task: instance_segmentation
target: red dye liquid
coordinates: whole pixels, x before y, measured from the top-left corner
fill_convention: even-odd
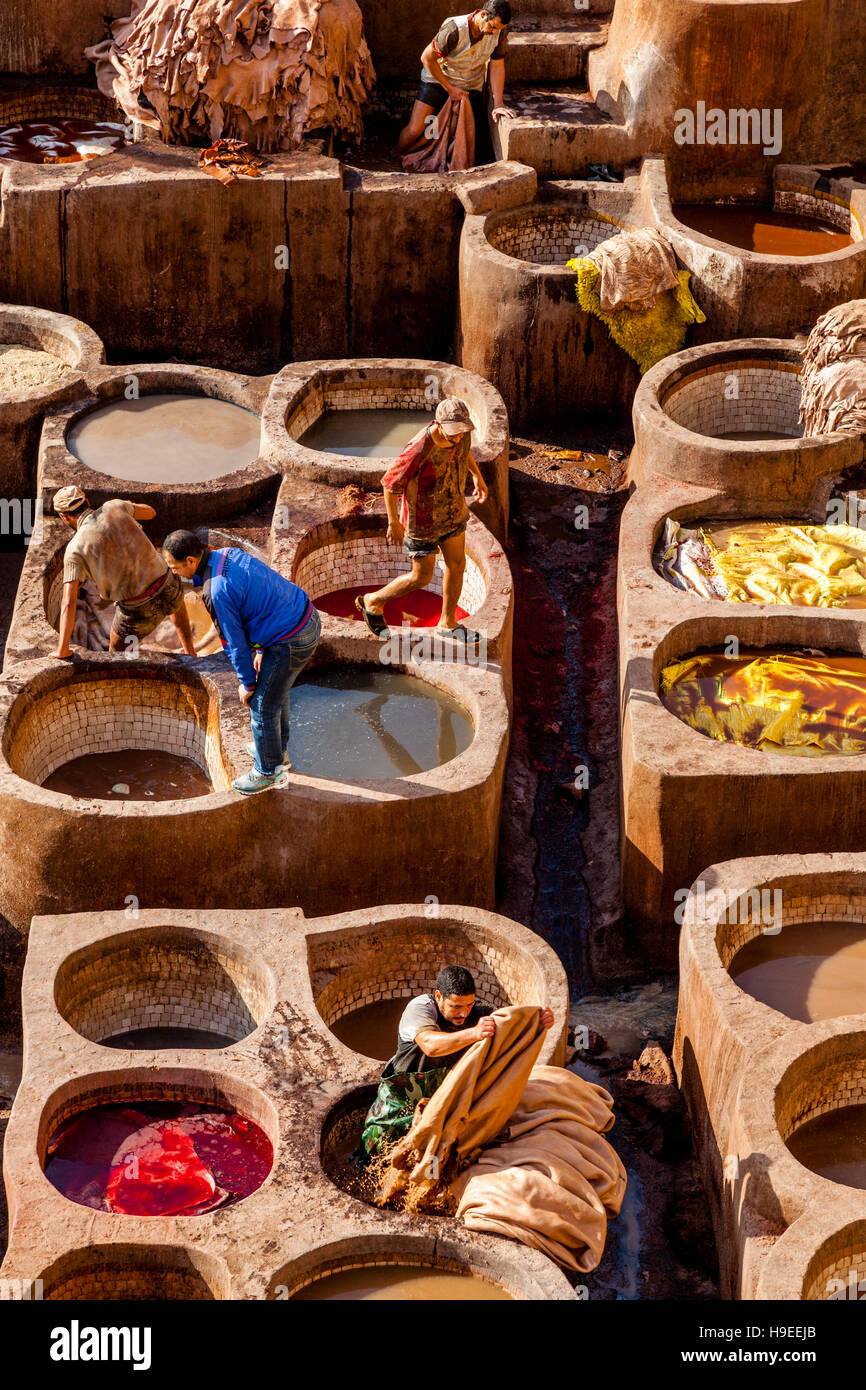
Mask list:
[[[106,1105],[86,1110],[64,1122],[50,1140],[44,1171],[50,1182],[69,1200],[104,1211],[141,1216],[194,1215],[231,1205],[260,1188],[274,1163],[271,1142],[257,1125],[238,1113],[181,1101],[175,1102],[143,1102],[136,1106]]]
[[[385,604],[383,616],[390,626],[432,627],[437,625],[441,617],[442,605],[442,596],[427,590],[418,590],[402,598],[390,600]],[[316,608],[336,617],[364,622],[355,606],[355,599],[373,591],[370,586],[363,585],[340,589],[315,599]],[[467,612],[458,606],[455,614],[459,621],[468,616]]]
[[[3,128],[0,132],[0,158],[9,158],[28,163],[45,164],[79,162],[121,149],[126,143],[121,124],[70,118],[69,119],[29,120]]]

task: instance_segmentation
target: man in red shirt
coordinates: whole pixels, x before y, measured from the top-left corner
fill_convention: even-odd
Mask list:
[[[383,477],[382,483],[388,518],[387,542],[395,546],[404,545],[412,561],[412,572],[397,577],[379,591],[363,594],[355,603],[371,632],[378,637],[388,638],[388,628],[382,614],[387,601],[427,587],[433,578],[438,550],[442,553],[445,568],[442,612],[438,629],[465,643],[477,646],[480,637],[457,624],[456,609],[462,588],[465,568],[465,531],[469,516],[465,493],[468,476],[474,477],[472,500],[483,504],[489,493],[469,447],[473,424],[467,405],[457,397],[447,397],[437,405],[434,421],[411,440]],[[402,495],[402,508],[398,511],[398,498]]]

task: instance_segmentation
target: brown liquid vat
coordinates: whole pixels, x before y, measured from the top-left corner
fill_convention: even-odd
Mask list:
[[[23,987],[25,1066],[4,1143],[5,1176],[10,1213],[10,1242],[0,1277],[26,1287],[42,1277],[47,1298],[112,1297],[121,1286],[145,1299],[164,1270],[168,1297],[282,1299],[333,1256],[351,1252],[352,1263],[371,1264],[387,1254],[394,1263],[453,1264],[501,1285],[518,1298],[574,1298],[566,1277],[540,1253],[494,1237],[475,1235],[454,1222],[373,1211],[336,1189],[323,1171],[319,1147],[335,1104],[374,1084],[381,1065],[338,1046],[316,1009],[310,961],[372,960],[381,940],[410,940],[426,922],[424,904],[410,904],[307,920],[298,910],[167,911],[142,908],[133,920],[123,910],[40,918],[33,922]],[[92,1210],[65,1199],[41,1173],[47,1140],[61,1120],[90,1104],[181,1097],[242,1112],[262,1128],[276,1148],[271,1174],[264,1184],[235,1207],[191,1217],[133,1217]],[[226,1051],[150,1049],[129,1054],[91,1041],[102,1029],[123,1024],[123,979],[137,1000],[158,1002],[166,1018],[183,1021],[190,1000],[209,1002],[217,1012],[206,1017],[238,1033],[240,1039]],[[526,988],[536,987],[566,1027],[567,987],[561,964],[549,947],[526,928],[484,911],[443,905],[437,925],[525,967]],[[557,1026],[541,1058],[549,1063],[563,1036]],[[258,1025],[250,1032],[242,1014],[246,1009]],[[95,1250],[86,1270],[80,1255]]]
[[[164,533],[177,528],[193,528],[205,522],[221,520],[248,510],[275,494],[278,486],[277,471],[265,459],[262,435],[257,455],[244,467],[207,481],[148,482],[112,477],[87,466],[73,453],[69,438],[87,418],[114,402],[135,401],[147,396],[180,396],[211,397],[260,416],[270,379],[257,379],[204,367],[168,364],[106,368],[89,376],[91,392],[46,415],[40,446],[37,485],[48,507],[56,490],[73,482],[83,488],[94,507],[115,496],[152,504]]]
[[[680,994],[674,1060],[693,1123],[702,1174],[711,1205],[721,1263],[723,1289],[730,1298],[825,1298],[819,1277],[844,1279],[860,1258],[853,1221],[866,1219],[866,1194],[813,1173],[793,1156],[787,1142],[813,1117],[859,1103],[866,1067],[866,1010],[805,1025],[743,991],[728,973],[741,950],[768,930],[797,931],[811,922],[818,941],[838,923],[866,933],[866,857],[837,854],[758,858],[717,863],[703,870],[683,906],[680,942]]]

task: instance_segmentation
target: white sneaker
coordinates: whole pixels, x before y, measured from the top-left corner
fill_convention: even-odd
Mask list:
[[[288,752],[284,750],[282,766],[287,770],[291,770],[291,763],[289,757]],[[255,758],[256,752],[256,747],[253,741],[246,745],[246,750],[251,757]]]

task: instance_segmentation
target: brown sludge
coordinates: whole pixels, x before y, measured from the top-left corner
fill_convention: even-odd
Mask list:
[[[729,972],[739,986],[756,999],[792,1019],[807,1023],[825,1019],[866,1012],[866,924],[846,922],[793,923],[775,935],[763,933],[752,939],[737,953],[729,967]]]
[[[85,755],[71,760],[52,772],[42,785],[49,790],[84,799],[109,799],[115,801],[170,800],[191,798],[208,794],[213,790],[209,777],[192,759],[160,750],[128,749],[119,751]],[[127,787],[129,791],[114,791],[117,786]]]
[[[339,1300],[346,1301],[364,1300],[369,1301],[513,1301],[504,1290],[476,1277],[431,1269],[408,1266],[381,1265],[345,1270],[325,1277],[306,1286],[293,1296],[293,1301]]]
[[[213,397],[185,394],[154,393],[131,400],[118,400],[84,415],[70,429],[67,441],[70,451],[94,471],[131,481],[169,483],[210,481],[243,469],[256,460],[260,443],[260,420],[256,414],[232,403]]]
[[[339,1018],[329,1025],[331,1031],[342,1043],[365,1056],[384,1061],[394,1055],[397,1047],[397,1029],[400,1017],[409,1001],[410,996],[400,998],[375,1001]]]

